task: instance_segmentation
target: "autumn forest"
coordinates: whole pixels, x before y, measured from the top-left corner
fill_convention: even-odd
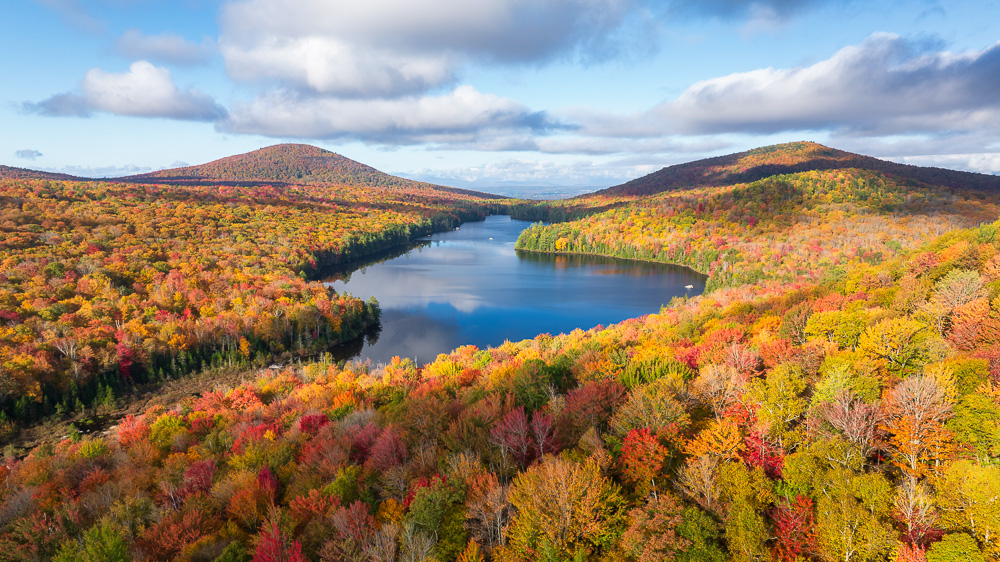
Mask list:
[[[944,562],[1000,560],[1000,177],[906,166],[801,141],[675,166],[596,193],[555,201],[519,200],[405,180],[309,145],[280,145],[202,165],[101,181],[0,167],[0,504],[0,560],[374,561],[799,561]],[[338,292],[322,282],[324,271],[496,213],[536,221],[516,242],[523,253],[596,255],[682,265],[708,276],[705,295],[675,298],[638,319],[481,348],[467,344],[422,365],[401,356],[386,364],[334,360],[330,353],[380,326],[380,304]],[[151,400],[163,387],[196,379],[199,386],[174,401]]]

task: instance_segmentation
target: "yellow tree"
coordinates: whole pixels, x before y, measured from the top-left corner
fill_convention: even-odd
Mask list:
[[[615,543],[624,529],[625,518],[624,513],[625,504],[616,485],[602,475],[598,466],[589,460],[581,464],[558,457],[547,456],[520,475],[512,483],[508,499],[517,511],[507,535],[508,545],[498,553],[500,559],[517,558],[534,558],[543,550],[554,550],[560,558],[596,554]]]

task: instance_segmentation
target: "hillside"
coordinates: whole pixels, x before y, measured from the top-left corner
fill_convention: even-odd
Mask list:
[[[72,175],[34,170],[3,165],[0,165],[0,179],[36,179],[59,180],[79,180],[84,179]]]
[[[894,164],[809,143],[791,143],[665,169],[639,180],[647,188],[660,190],[641,195],[616,193],[611,189],[575,199],[542,203],[513,210],[522,217],[552,221],[554,225],[536,225],[521,234],[517,249],[553,253],[583,253],[679,264],[709,275],[707,290],[752,284],[812,282],[840,274],[846,265],[857,262],[879,263],[954,228],[968,228],[1000,217],[1000,190],[990,187],[1000,181],[1000,177]],[[786,172],[801,168],[808,171]]]
[[[354,338],[377,323],[377,307],[334,291],[317,280],[323,268],[367,256],[502,210],[498,202],[429,188],[397,190],[325,183],[273,185],[191,184],[173,185],[31,179],[0,179],[0,443],[19,434],[14,424],[29,425],[46,418],[72,416],[131,395],[136,384],[154,383],[189,373],[271,361],[286,353],[314,354]]]
[[[858,169],[874,171],[920,181],[934,185],[945,185],[956,188],[1000,191],[1000,177],[931,167],[921,167],[895,163],[831,148],[812,142],[795,142],[758,148],[743,152],[666,167],[654,173],[582,197],[647,195],[673,190],[747,183],[775,175],[818,170]]]
[[[200,165],[164,170],[122,178],[123,181],[138,183],[264,183],[290,184],[327,183],[359,187],[368,187],[415,191],[433,190],[495,198],[500,196],[435,185],[394,176],[330,151],[306,144],[279,144],[246,153],[224,158]]]

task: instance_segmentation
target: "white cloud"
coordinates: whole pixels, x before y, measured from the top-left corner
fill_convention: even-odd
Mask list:
[[[359,96],[371,93],[387,93],[400,94],[424,91],[453,80],[453,65],[450,56],[431,56],[399,52],[383,48],[364,48],[332,37],[311,36],[299,38],[284,38],[268,37],[245,47],[224,43],[222,49],[229,74],[235,79],[251,81],[266,79],[274,79],[321,93],[351,96]]]
[[[391,99],[350,99],[323,97],[303,97],[287,90],[271,92],[234,109],[226,120],[217,125],[223,131],[281,137],[328,139],[345,137],[390,144],[453,142],[468,142],[478,137],[486,131],[536,129],[546,126],[544,116],[532,112],[515,100],[482,93],[470,86],[461,86],[447,94],[431,96],[413,96]]]
[[[566,137],[541,138],[537,140],[538,150],[543,153],[560,154],[588,154],[592,155],[613,154],[662,154],[667,153],[684,154],[712,152],[730,146],[728,142],[717,138],[705,139],[682,139],[675,136],[661,136],[656,138],[629,138],[625,139],[593,137]]]
[[[281,0],[244,0],[231,2],[222,10],[220,46],[230,74],[238,80],[279,80],[289,86],[340,96],[388,96],[405,95],[452,83],[461,64],[472,60],[496,63],[537,63],[563,56],[577,56],[585,59],[607,57],[623,45],[637,41],[636,34],[620,33],[631,21],[645,17],[647,0],[484,0],[473,2],[465,0],[369,0],[362,2],[335,0],[302,0],[292,3]]]
[[[155,35],[145,35],[140,30],[132,28],[126,31],[118,40],[115,45],[116,51],[129,59],[137,59],[156,60],[181,65],[201,64],[207,61],[215,51],[214,43],[209,39],[204,39],[201,44],[190,42],[180,35],[167,33]]]
[[[368,0],[361,2],[348,0],[231,0],[222,8],[220,45],[230,76],[241,81],[276,81],[285,86],[329,95],[388,97],[413,94],[452,84],[461,77],[461,68],[470,63],[535,65],[566,58],[588,62],[604,60],[637,51],[647,53],[654,49],[663,24],[673,19],[689,17],[747,21],[748,28],[759,32],[773,31],[790,16],[818,5],[845,0],[613,0]]]
[[[713,78],[691,85],[680,96],[638,113],[618,114],[580,107],[552,111],[551,115],[572,130],[573,135],[555,135],[534,139],[538,151],[553,153],[682,155],[697,153],[716,155],[725,150],[740,150],[766,143],[809,137],[846,150],[924,165],[945,165],[959,169],[991,173],[997,171],[996,154],[1000,146],[1000,43],[974,52],[952,53],[930,44],[910,41],[894,35],[879,33],[858,45],[845,47],[826,59],[808,66],[784,69],[765,68]]]
[[[978,153],[954,154],[904,156],[890,159],[903,163],[920,166],[930,166],[969,171],[990,174],[1000,174],[1000,153],[993,153]]]
[[[155,66],[147,61],[137,61],[131,65],[127,73],[111,73],[95,68],[88,71],[82,83],[82,88],[92,108],[122,115],[199,120],[214,120],[225,112],[208,95],[194,89],[182,90],[177,88],[168,69]]]
[[[95,68],[88,71],[81,84],[82,94],[59,94],[37,103],[25,103],[24,108],[28,111],[53,116],[86,116],[95,111],[105,111],[118,115],[145,117],[161,117],[188,120],[213,121],[224,117],[227,112],[206,94],[195,89],[182,90],[177,87],[169,70],[142,60],[132,63],[127,73],[111,73]]]
[[[995,95],[1000,87],[1000,43],[980,51],[966,53],[928,52],[919,45],[894,35],[880,33],[873,35],[860,45],[845,47],[829,58],[806,67],[786,69],[765,68],[706,80],[692,85],[681,96],[654,109],[650,114],[676,132],[693,133],[742,132],[761,133],[794,130],[852,130],[881,135],[906,133],[978,130],[1000,126],[1000,96]]]

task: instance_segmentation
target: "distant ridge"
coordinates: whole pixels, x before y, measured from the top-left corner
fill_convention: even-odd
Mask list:
[[[774,175],[817,170],[857,168],[906,177],[931,184],[965,189],[1000,190],[1000,176],[900,164],[832,148],[813,142],[794,142],[762,147],[743,152],[666,167],[658,171],[622,184],[582,196],[584,198],[596,195],[647,195],[674,190],[748,183]]]
[[[8,166],[4,165],[0,165],[0,178],[7,179],[42,179],[55,180],[78,181],[85,181],[88,179],[67,174],[48,172]]]

